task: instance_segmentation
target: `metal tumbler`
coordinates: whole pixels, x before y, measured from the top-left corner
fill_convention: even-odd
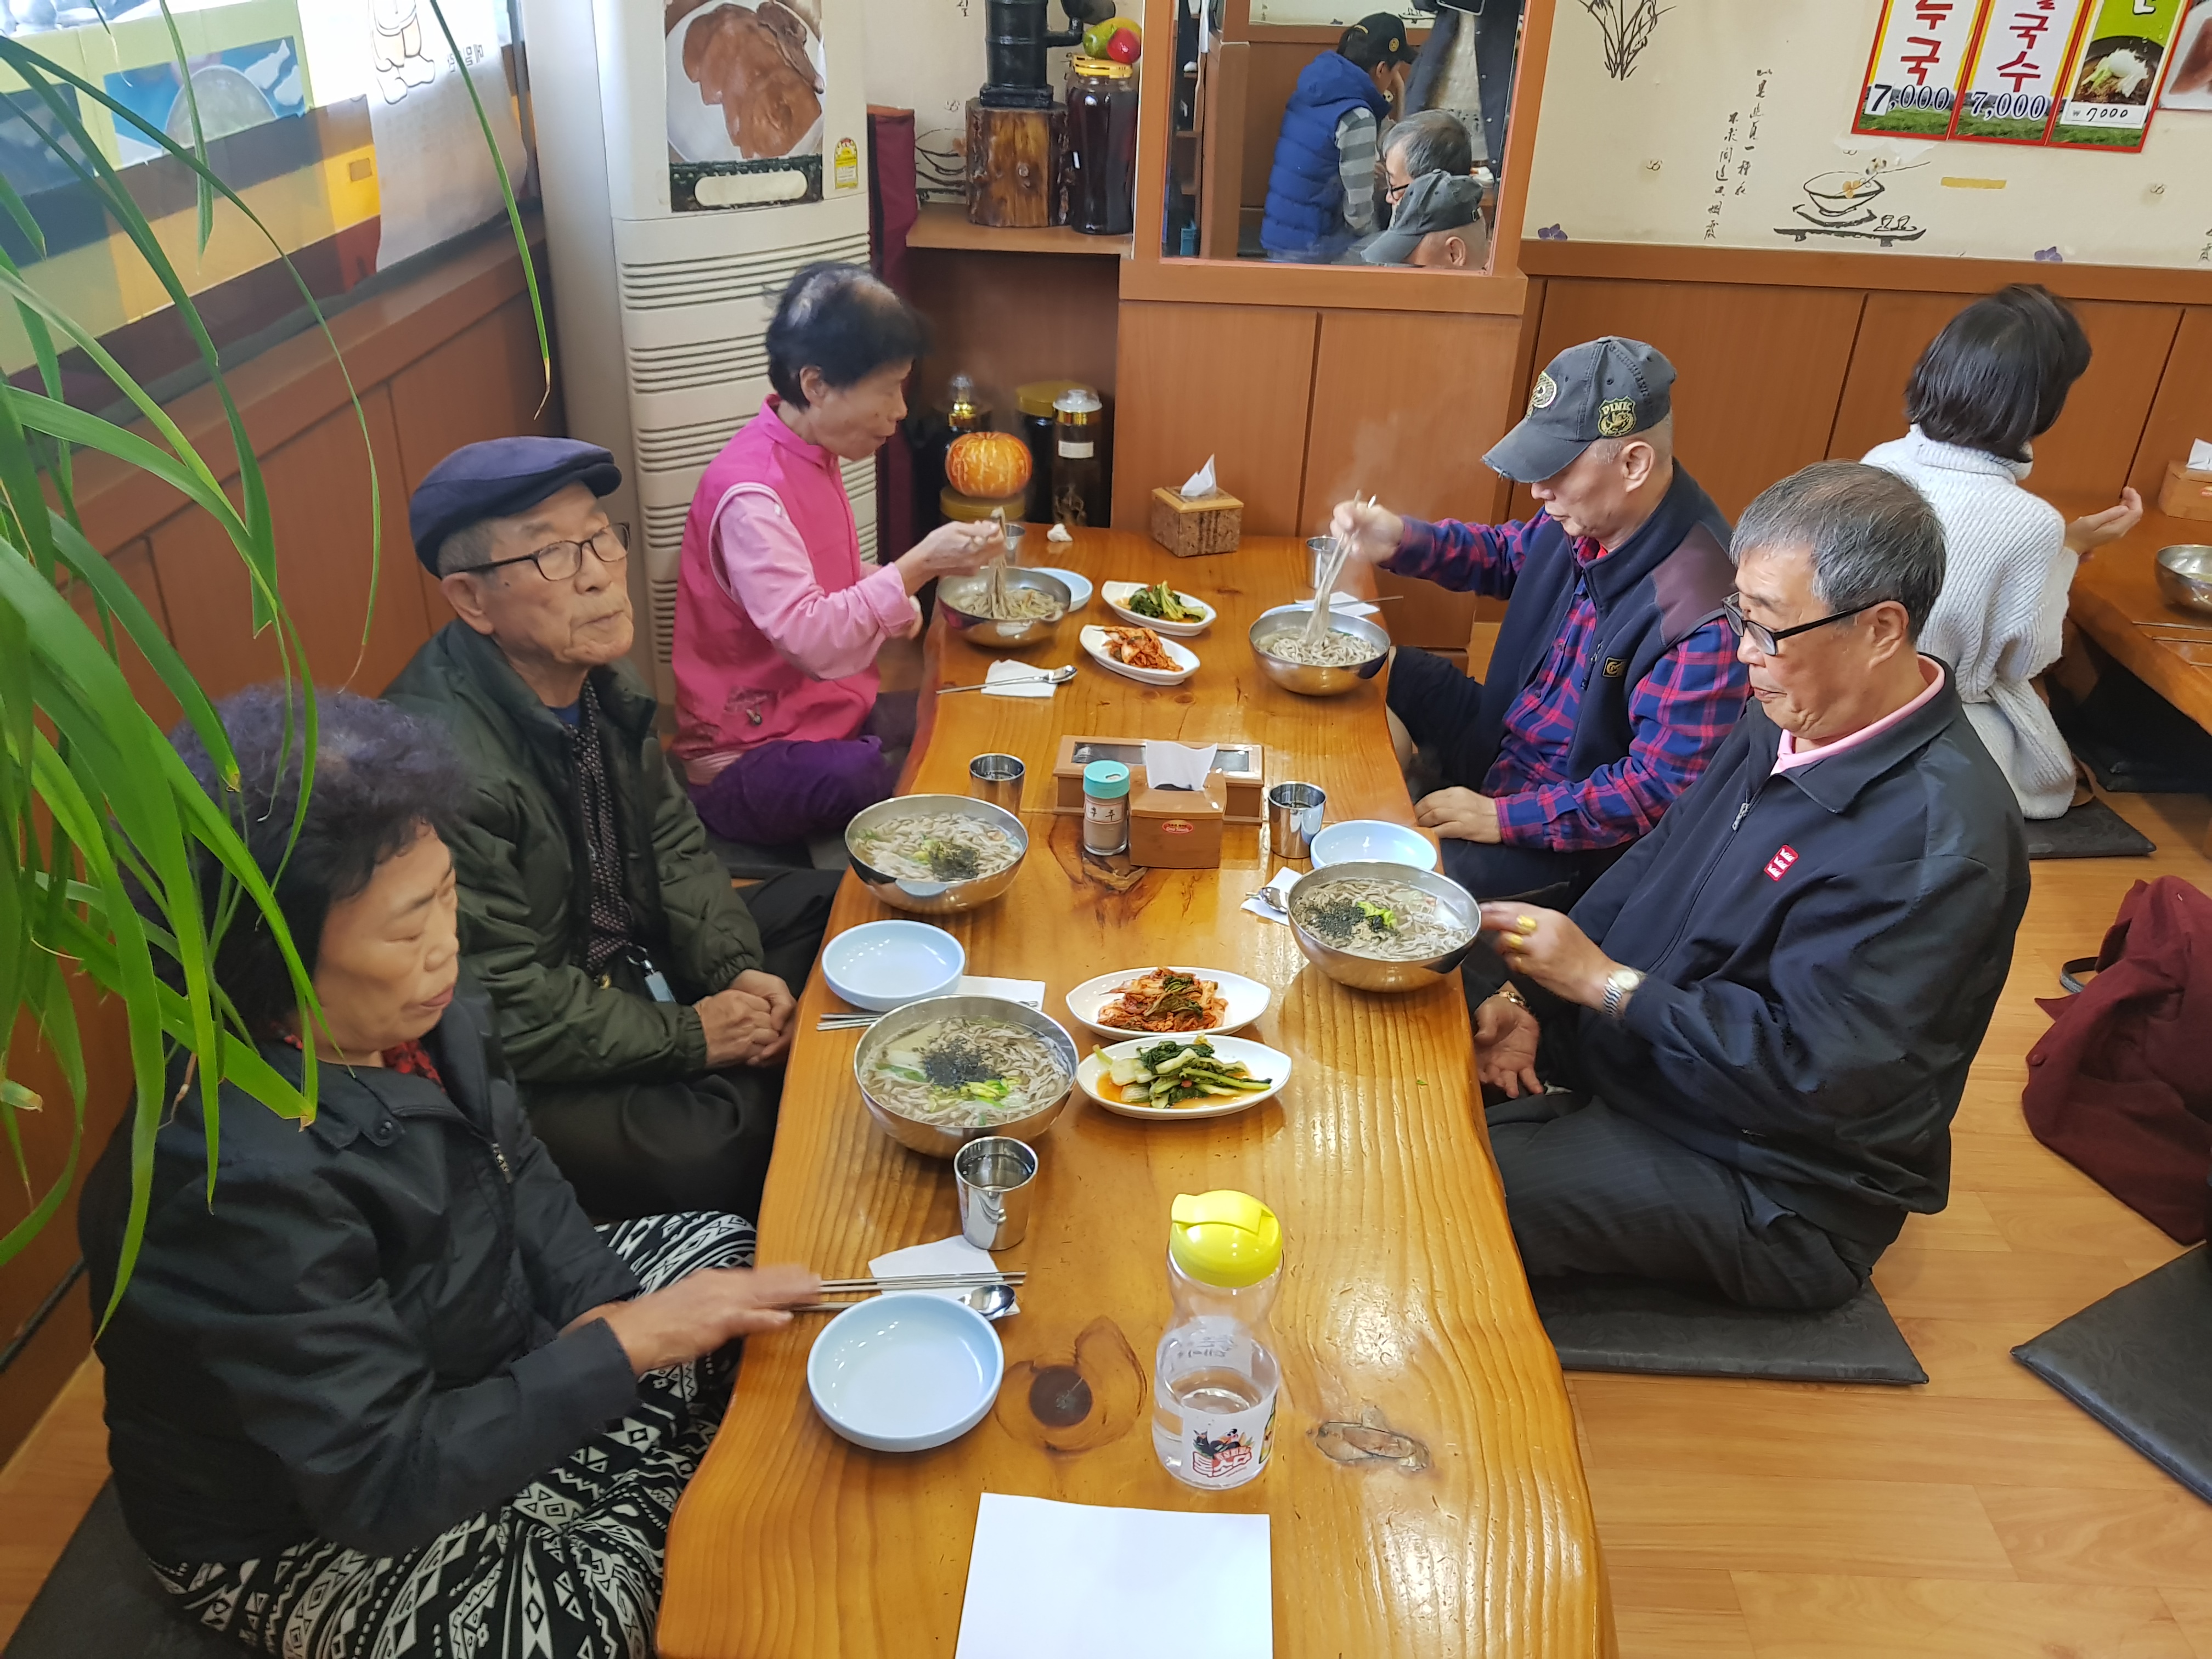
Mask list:
[[[1025,765],[1018,757],[996,753],[975,757],[970,763],[969,795],[1016,813],[1020,811],[1022,793],[1025,775]]]
[[[994,1136],[973,1140],[962,1146],[953,1160],[962,1235],[969,1243],[987,1250],[1000,1250],[1019,1243],[1024,1236],[1039,1164],[1037,1152],[1029,1145],[1010,1138]]]
[[[1335,547],[1335,537],[1325,535],[1309,538],[1306,543],[1309,556],[1305,586],[1309,595],[1317,595],[1319,577],[1324,562]]]
[[[1267,795],[1269,848],[1277,858],[1301,860],[1310,859],[1312,839],[1322,827],[1326,795],[1320,787],[1301,782],[1285,782],[1269,787]]]

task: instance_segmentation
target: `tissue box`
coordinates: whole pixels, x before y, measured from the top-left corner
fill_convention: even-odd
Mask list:
[[[1152,539],[1179,557],[1225,553],[1235,550],[1241,542],[1243,502],[1225,493],[1195,501],[1186,500],[1178,490],[1165,486],[1155,489],[1152,498],[1150,532]]]
[[[1209,792],[1146,787],[1132,793],[1129,807],[1129,860],[1145,868],[1217,868],[1222,861],[1224,807],[1212,793],[1218,784],[1218,776],[1209,778]]]
[[[2192,471],[2179,461],[2169,462],[2157,502],[2158,511],[2171,516],[2202,520],[2212,520],[2212,474]]]
[[[1131,768],[1132,799],[1149,787],[1142,762],[1142,740],[1119,737],[1066,736],[1060,739],[1054,769],[1054,790],[1051,811],[1078,816],[1084,811],[1083,767],[1095,760],[1119,760]],[[1261,745],[1223,742],[1218,745],[1213,769],[1207,780],[1207,795],[1219,804],[1227,823],[1257,825],[1263,818],[1264,750]],[[1186,792],[1168,792],[1188,800]]]

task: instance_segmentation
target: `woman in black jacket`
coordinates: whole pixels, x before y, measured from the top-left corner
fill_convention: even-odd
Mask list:
[[[796,1267],[749,1271],[753,1230],[735,1215],[665,1215],[594,1231],[520,1111],[485,998],[459,974],[453,865],[439,831],[456,811],[464,781],[441,736],[395,708],[340,693],[320,696],[320,744],[306,819],[287,855],[299,793],[299,701],[267,686],[240,693],[220,709],[240,762],[241,793],[227,795],[197,737],[180,727],[177,746],[213,797],[228,804],[274,890],[321,1003],[318,1111],[303,1127],[225,1085],[212,1204],[196,1085],[179,1064],[160,1126],[144,1244],[98,1347],[106,1367],[111,1464],[126,1521],[165,1585],[200,1622],[288,1659],[404,1650],[447,1659],[536,1651],[580,1659],[650,1653],[667,1523],[727,1399],[727,1343],[787,1322],[818,1281]],[[270,934],[243,914],[219,944],[215,976],[273,1065],[297,1085],[303,1059],[291,984]],[[87,1181],[79,1226],[97,1307],[116,1279],[130,1197],[128,1122]]]

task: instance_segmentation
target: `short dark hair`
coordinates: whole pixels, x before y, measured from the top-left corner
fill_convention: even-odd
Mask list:
[[[296,689],[272,684],[246,688],[216,708],[239,763],[239,789],[226,789],[200,737],[188,722],[177,726],[170,739],[201,787],[223,809],[273,890],[301,961],[313,974],[329,908],[362,891],[380,863],[412,846],[424,827],[446,835],[461,817],[466,776],[443,731],[391,704],[343,692],[317,692],[317,759],[305,817],[292,840],[300,792],[305,698]],[[282,952],[253,906],[240,905],[216,948],[214,979],[255,1036],[274,1036],[291,1029],[297,1000]],[[202,854],[201,888],[207,925],[213,929],[222,897],[222,873],[212,858]]]
[[[1810,465],[1767,488],[1746,508],[1735,530],[1729,553],[1735,562],[1752,551],[1785,547],[1804,547],[1812,557],[1814,592],[1838,613],[1887,599],[1900,603],[1907,613],[1910,633],[1917,640],[1942,589],[1947,561],[1942,526],[1933,507],[1912,485],[1893,473],[1857,462],[1826,461]]]
[[[864,267],[836,262],[819,262],[801,269],[785,289],[765,335],[769,378],[775,392],[792,405],[806,406],[799,377],[805,368],[815,368],[831,388],[849,387],[892,363],[920,358],[927,345],[927,325],[920,314]]]
[[[2091,362],[2091,349],[2079,321],[2063,301],[2039,284],[2014,284],[1974,301],[1954,317],[1920,356],[1907,383],[1906,416],[1929,439],[2020,461],[2029,459],[2028,443],[2057,422],[2071,386]]]
[[[1389,130],[1385,141],[1385,153],[1403,150],[1407,177],[1416,179],[1427,173],[1439,171],[1459,177],[1472,174],[1474,165],[1472,144],[1466,125],[1448,110],[1432,109],[1411,114]]]

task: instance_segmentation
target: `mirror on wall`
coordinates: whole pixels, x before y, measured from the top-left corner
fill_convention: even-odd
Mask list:
[[[1164,256],[1372,268],[1394,265],[1480,272],[1488,270],[1524,0],[1413,0],[1362,15],[1355,0],[1178,0],[1170,145],[1167,148]]]

